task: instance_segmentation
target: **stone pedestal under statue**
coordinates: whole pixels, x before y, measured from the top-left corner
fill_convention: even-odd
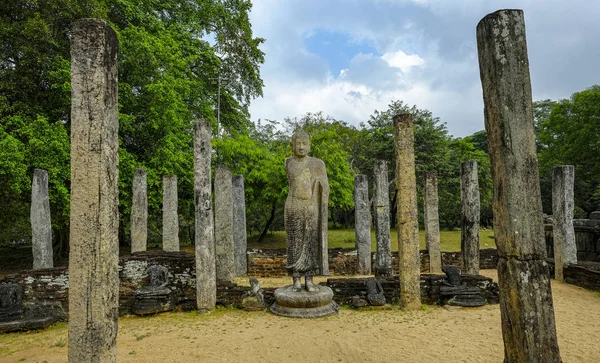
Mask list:
[[[317,318],[332,315],[337,313],[339,309],[337,304],[333,299],[333,291],[328,287],[319,285],[315,285],[317,291],[305,291],[307,290],[296,291],[292,285],[288,285],[283,287],[276,289],[274,293],[275,301],[270,307],[270,311],[278,315],[297,318]]]

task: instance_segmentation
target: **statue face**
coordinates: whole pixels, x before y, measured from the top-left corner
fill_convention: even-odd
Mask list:
[[[298,137],[294,142],[292,145],[292,149],[294,153],[294,155],[301,158],[307,156],[310,151],[310,142],[308,138],[304,137]]]

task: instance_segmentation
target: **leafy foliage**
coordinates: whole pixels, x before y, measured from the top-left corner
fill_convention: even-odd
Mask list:
[[[598,152],[600,145],[600,86],[595,85],[583,91],[574,93],[570,98],[555,102],[546,100],[534,104],[535,115],[539,115],[538,125],[537,129],[541,147],[539,153],[543,208],[546,213],[552,214],[551,192],[552,168],[561,165],[575,165],[575,203],[577,213],[576,217],[584,218],[592,211],[600,209],[600,182],[597,177],[600,170],[600,159]]]
[[[163,175],[176,174],[179,181],[179,208],[182,242],[193,242],[194,219],[192,129],[198,119],[210,120],[213,130],[213,165],[221,163],[231,167],[234,174],[245,175],[248,231],[263,238],[268,230],[283,230],[283,209],[288,189],[283,160],[291,155],[290,137],[300,127],[311,135],[312,155],[325,161],[331,190],[329,217],[334,226],[351,227],[353,217],[353,179],[359,172],[372,179],[375,160],[388,160],[389,180],[393,181],[395,161],[392,117],[399,112],[409,112],[414,116],[415,153],[418,199],[422,206],[422,184],[424,171],[437,171],[439,176],[440,222],[451,230],[460,224],[460,163],[472,159],[478,162],[483,226],[492,225],[492,188],[486,132],[482,130],[464,138],[453,138],[442,121],[430,112],[397,100],[390,103],[385,111],[376,110],[366,123],[357,127],[318,112],[295,118],[249,122],[248,107],[253,98],[263,95],[259,69],[265,57],[259,46],[265,40],[253,36],[248,16],[252,6],[250,0],[7,0],[0,3],[0,140],[0,200],[9,212],[0,214],[1,231],[0,244],[27,241],[30,234],[29,211],[32,172],[34,168],[48,169],[53,230],[57,249],[68,246],[70,168],[69,164],[70,98],[70,27],[73,20],[84,17],[102,17],[115,29],[119,38],[119,188],[120,236],[122,243],[128,241],[132,181],[134,168],[147,168],[150,218],[149,222],[150,242],[158,243],[160,239]],[[544,211],[551,214],[551,171],[556,165],[571,164],[576,166],[576,202],[578,217],[600,208],[600,182],[595,176],[600,173],[600,86],[593,86],[562,101],[544,100],[533,103]],[[389,187],[395,213],[394,182]]]
[[[11,162],[1,166],[2,183],[14,189],[7,198],[22,207],[16,215],[6,216],[16,225],[23,226],[17,235],[29,235],[26,208],[32,167],[49,168],[50,190],[55,236],[68,236],[68,192],[70,173],[68,168],[70,115],[70,57],[69,40],[71,23],[78,18],[93,17],[105,19],[117,33],[120,45],[118,62],[120,128],[119,177],[121,239],[127,240],[133,170],[141,166],[148,170],[150,224],[150,238],[158,239],[162,199],[161,180],[163,174],[178,174],[181,200],[180,209],[184,229],[183,240],[189,235],[189,223],[193,216],[192,125],[199,119],[208,119],[216,127],[216,105],[219,98],[221,126],[226,134],[248,133],[251,125],[248,119],[248,104],[254,98],[261,95],[263,84],[258,68],[264,61],[264,54],[258,47],[265,39],[253,37],[248,15],[252,5],[248,0],[167,0],[163,1],[141,0],[8,0],[0,3],[0,34],[3,40],[0,50],[0,137]],[[13,237],[0,237],[4,242]]]

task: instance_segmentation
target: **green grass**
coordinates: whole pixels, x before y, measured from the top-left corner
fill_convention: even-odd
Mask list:
[[[56,341],[56,342],[51,345],[51,347],[64,347],[66,344],[66,340],[64,338],[60,338],[60,339]]]
[[[277,231],[272,233],[267,234],[262,242],[257,242],[259,236],[253,236],[248,239],[248,249],[266,249],[285,248],[286,243],[284,231]],[[328,232],[329,248],[351,248],[355,247],[355,233],[353,229],[330,229]],[[440,237],[441,250],[445,252],[453,252],[460,251],[461,237],[461,230],[447,231],[441,230]],[[480,232],[480,248],[496,248],[493,230],[488,230],[482,229]],[[396,229],[392,229],[390,234],[392,251],[397,251],[397,242],[398,238]],[[419,230],[420,249],[425,249],[425,231]],[[371,238],[372,243],[371,247],[372,251],[376,251],[376,245],[375,232],[371,231]]]

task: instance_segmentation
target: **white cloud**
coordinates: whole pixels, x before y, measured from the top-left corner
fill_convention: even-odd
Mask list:
[[[367,121],[375,109],[384,110],[394,100],[401,100],[410,105],[429,110],[447,124],[450,132],[457,136],[465,136],[483,128],[483,106],[474,28],[482,17],[498,9],[514,6],[510,0],[500,0],[494,3],[468,0],[448,2],[439,0],[421,1],[373,0],[369,1],[275,0],[255,1],[251,19],[255,35],[266,38],[266,42],[262,47],[266,54],[266,61],[260,72],[265,83],[264,98],[255,100],[250,107],[252,119],[264,118],[280,120],[286,117],[299,117],[308,112],[322,111],[330,116],[355,124]],[[600,13],[600,3],[580,0],[565,2],[554,0],[543,3],[533,0],[526,0],[518,5],[524,7],[533,93],[533,99],[569,97],[571,93],[600,83],[597,61],[600,57],[600,28],[596,26]],[[323,29],[328,31],[347,34],[350,39],[372,43],[378,54],[355,54],[343,71],[330,71],[326,58],[306,51],[304,42],[307,35]]]
[[[395,52],[385,53],[381,58],[386,61],[389,65],[393,67],[400,68],[404,73],[408,73],[412,67],[417,66],[422,66],[425,62],[419,55],[415,54],[408,55],[403,50],[399,50]]]

